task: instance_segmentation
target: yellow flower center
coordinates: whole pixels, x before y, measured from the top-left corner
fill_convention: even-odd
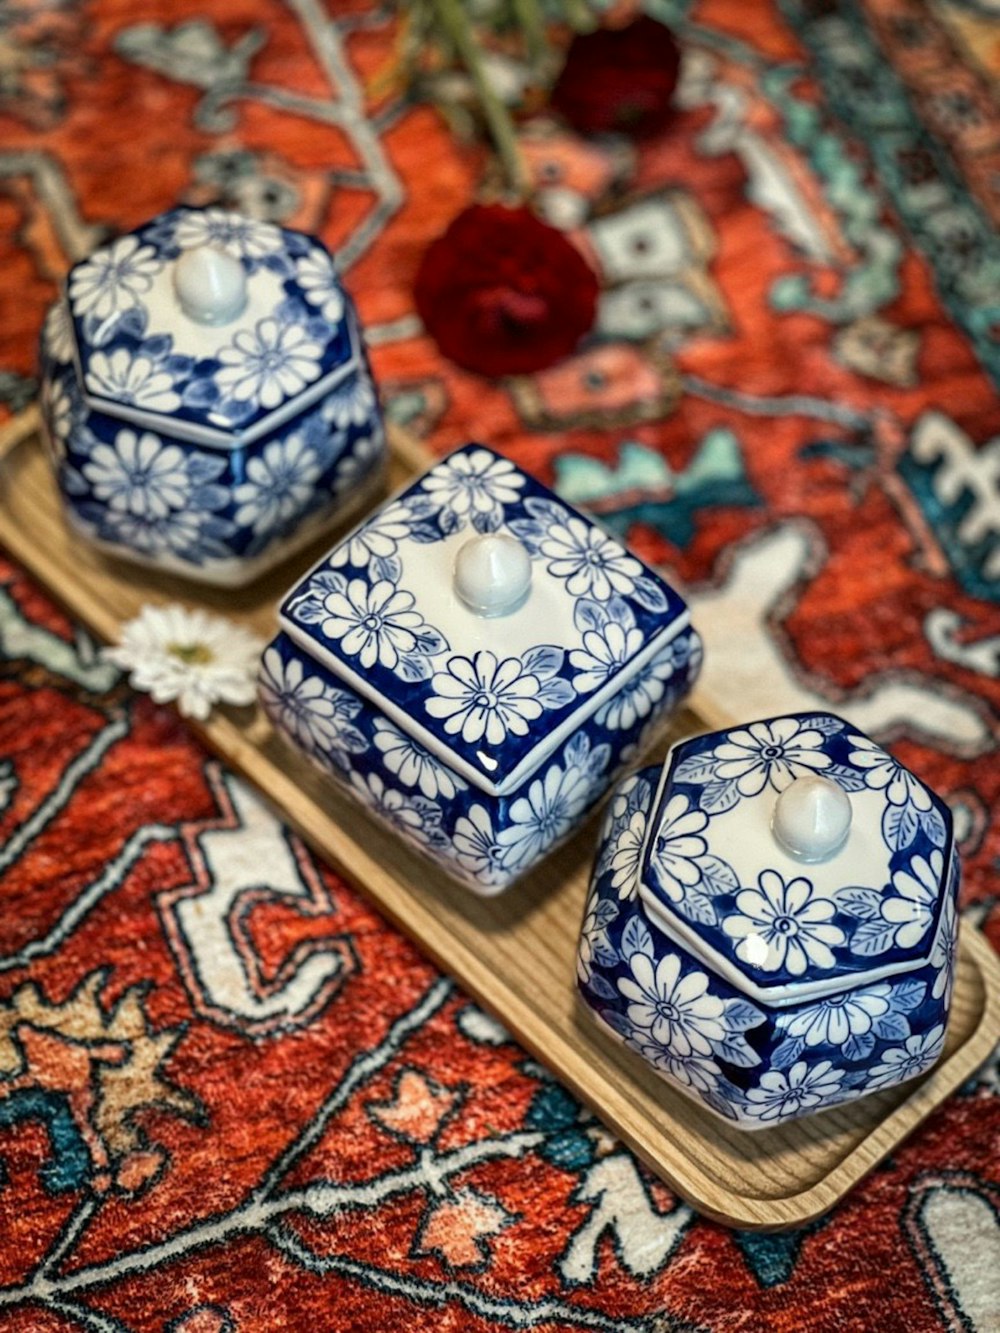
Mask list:
[[[167,652],[185,664],[195,666],[206,665],[214,661],[215,655],[204,643],[183,644],[179,643],[172,643],[167,646]]]

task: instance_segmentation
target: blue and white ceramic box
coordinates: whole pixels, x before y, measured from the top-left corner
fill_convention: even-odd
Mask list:
[[[374,488],[384,453],[382,426],[356,317],[326,248],[315,238],[218,209],[178,208],[107,244],[69,271],[64,294],[48,315],[41,340],[42,416],[69,519],[83,535],[109,552],[203,581],[241,585],[316,536]]]
[[[260,690],[263,705],[274,724],[393,829],[479,894],[495,894],[523,874],[572,831],[691,687],[702,653],[682,597],[606,532],[514,465],[480,445],[468,445],[443,460],[363,523],[290,591],[279,610],[280,633],[264,654]]]
[[[959,873],[950,810],[921,781],[872,740],[836,716],[814,712],[772,719],[687,740],[674,747],[663,765],[631,776],[615,791],[602,829],[578,952],[578,985],[584,1003],[609,1031],[652,1065],[669,1083],[744,1129],[762,1129],[909,1080],[930,1068],[942,1053],[954,974]]]

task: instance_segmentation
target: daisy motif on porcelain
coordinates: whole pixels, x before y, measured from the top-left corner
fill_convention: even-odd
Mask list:
[[[322,465],[314,450],[306,441],[302,433],[296,432],[286,438],[270,440],[259,454],[249,457],[246,467],[246,479],[234,488],[233,497],[238,507],[234,518],[237,524],[250,527],[257,533],[269,533],[281,527],[306,509],[313,498],[315,485],[322,472]]]
[[[589,800],[594,780],[582,767],[570,764],[565,770],[558,764],[553,764],[543,777],[532,781],[525,796],[521,796],[512,802],[509,813],[510,823],[497,834],[497,842],[501,848],[505,868],[517,867],[531,862],[568,834]]]
[[[851,1037],[864,1036],[870,1033],[876,1021],[889,1013],[892,1007],[891,987],[883,982],[863,990],[830,996],[800,1010],[787,1018],[779,1017],[779,1025],[788,1036],[801,1039],[805,1046],[833,1045],[841,1048]]]
[[[913,805],[918,811],[925,812],[933,808],[930,795],[924,784],[873,741],[862,735],[852,734],[849,739],[854,747],[850,753],[850,762],[862,770],[866,787],[884,792],[887,800],[893,806]]]
[[[831,766],[832,760],[822,749],[825,738],[822,732],[792,718],[781,718],[771,722],[757,722],[748,727],[731,731],[712,753],[715,760],[715,775],[721,782],[734,782],[740,795],[746,797],[757,796],[767,785],[777,791],[784,790],[796,776],[821,771]]]
[[[937,970],[932,991],[932,998],[938,999],[947,992],[949,996],[953,978],[957,952],[957,933],[955,928],[956,908],[953,897],[949,894],[946,899],[931,955],[931,964]]]
[[[171,511],[182,511],[188,503],[193,489],[188,467],[188,458],[184,450],[173,444],[165,444],[151,432],[140,433],[128,428],[118,431],[113,444],[97,443],[81,469],[96,498],[106,502],[111,509],[142,517],[163,517]]]
[[[119,643],[102,651],[105,659],[128,672],[131,686],[149,694],[156,703],[176,701],[182,715],[205,720],[216,702],[244,705],[254,702],[255,682],[263,644],[255,635],[227,620],[175,604],[162,607],[144,606],[137,617],[122,626]]]
[[[338,640],[345,656],[358,658],[361,666],[367,669],[379,665],[393,671],[408,654],[445,651],[447,645],[443,638],[430,628],[419,613],[413,609],[415,599],[411,593],[400,589],[389,580],[380,580],[372,585],[359,578],[350,580],[344,590],[329,591],[323,601],[325,616],[320,622],[320,630],[328,638]]]
[[[883,920],[896,928],[891,943],[897,948],[909,949],[921,941],[931,925],[942,880],[943,860],[941,852],[935,849],[931,852],[929,861],[921,856],[914,856],[907,869],[896,870],[892,876],[892,885],[900,896],[883,895],[880,900],[880,912]]]
[[[778,871],[771,869],[760,872],[757,889],[742,889],[736,896],[736,911],[723,918],[723,931],[731,938],[737,940],[736,955],[749,966],[767,972],[784,971],[794,977],[802,976],[811,967],[829,970],[836,962],[830,946],[844,945],[846,937],[842,929],[832,923],[836,905],[829,899],[814,895],[812,882],[802,876],[786,881]]]
[[[634,624],[628,629],[616,620],[610,620],[599,629],[586,629],[583,635],[583,647],[570,652],[569,663],[578,672],[571,681],[579,694],[586,694],[598,690],[641,650],[644,640],[642,633]]]
[[[536,697],[542,685],[537,676],[525,671],[521,658],[512,657],[501,660],[490,650],[479,650],[472,659],[456,655],[449,659],[445,670],[434,674],[431,681],[433,696],[425,700],[425,709],[433,718],[444,719],[444,730],[450,735],[461,735],[462,740],[470,744],[485,740],[489,745],[500,746],[509,734],[521,736],[528,734],[529,724],[541,717],[543,706]]]
[[[397,582],[403,569],[397,559],[398,544],[409,535],[412,521],[404,504],[394,502],[379,510],[332,551],[329,562],[331,568],[341,568],[347,565],[363,568],[373,564],[377,567],[389,561],[395,576],[392,581]]]
[[[865,1079],[866,1087],[872,1089],[897,1084],[923,1073],[935,1063],[943,1050],[945,1029],[943,1024],[938,1024],[925,1033],[910,1036],[903,1046],[890,1048],[882,1052],[879,1062],[866,1071]]]
[[[56,444],[65,445],[75,425],[78,415],[79,407],[61,379],[43,380],[42,392],[45,396],[47,418],[49,430]]]
[[[526,481],[509,459],[496,457],[484,449],[458,453],[434,468],[424,480],[420,491],[432,502],[434,510],[444,511],[449,517],[451,529],[459,530],[469,518],[479,530],[494,530],[502,523],[504,506],[516,503]]]
[[[498,843],[489,811],[481,803],[472,805],[467,815],[460,816],[456,822],[452,839],[457,859],[464,869],[485,885],[494,885],[502,882],[509,876],[504,864],[504,850]]]
[[[284,243],[280,229],[272,224],[251,219],[238,213],[216,208],[182,212],[175,223],[173,240],[183,251],[205,246],[221,250],[237,259],[259,260],[283,251]]]
[[[668,644],[648,664],[626,681],[598,711],[595,721],[611,730],[630,730],[638,720],[648,716],[663,697],[667,682],[675,673],[675,664],[672,644]]]
[[[346,429],[353,426],[365,426],[369,424],[376,407],[376,397],[373,382],[364,368],[360,369],[326,398],[322,408],[323,419],[338,429]]]
[[[342,767],[346,767],[349,755],[362,753],[369,748],[367,740],[353,722],[361,710],[361,703],[346,692],[329,686],[317,676],[306,675],[300,660],[292,657],[286,664],[278,650],[270,646],[264,654],[259,675],[259,690],[264,709],[276,724],[289,733],[302,748],[313,754],[323,754]]]
[[[636,582],[643,574],[643,566],[611,537],[567,511],[563,519],[549,525],[539,545],[540,554],[549,561],[547,568],[554,577],[565,580],[568,593],[576,597],[587,597],[606,602],[613,594],[626,595],[635,592]]]
[[[577,978],[586,985],[592,980],[595,962],[615,963],[617,956],[608,933],[608,928],[618,915],[618,905],[596,892],[590,896],[581,930],[577,954]]]
[[[181,397],[175,390],[175,379],[162,366],[148,356],[140,354],[133,356],[127,349],[119,347],[108,353],[92,351],[85,376],[87,389],[100,396],[150,412],[167,413],[175,411],[181,404]]]
[[[699,861],[707,854],[708,844],[702,835],[708,825],[708,818],[702,811],[692,806],[686,795],[679,793],[672,796],[662,812],[649,862],[658,883],[673,902],[680,903],[688,891],[702,879],[702,871]]]
[[[725,1006],[721,998],[709,992],[709,977],[696,969],[682,975],[680,955],[670,953],[656,961],[643,952],[635,952],[628,959],[631,976],[617,979],[618,989],[628,1002],[626,1016],[633,1029],[633,1036],[679,1060],[692,1056],[710,1060],[716,1042],[726,1037]]]
[[[338,325],[344,314],[345,302],[334,262],[327,252],[314,248],[305,256],[296,261],[296,278],[308,302],[318,308],[318,313],[331,325]]]
[[[43,343],[46,354],[58,363],[64,365],[69,364],[73,359],[75,351],[75,342],[68,308],[64,300],[59,300],[49,310],[43,326]]]
[[[253,330],[241,329],[234,336],[232,342],[217,353],[222,366],[213,376],[223,398],[272,409],[300,392],[317,379],[320,373],[323,346],[300,324],[284,323],[273,317],[258,320]]]
[[[612,873],[611,884],[622,900],[633,897],[636,891],[642,848],[644,843],[647,825],[647,813],[637,809],[623,825],[613,843],[609,867]]]
[[[220,521],[209,512],[192,509],[180,509],[161,514],[139,514],[109,510],[104,515],[100,525],[101,536],[150,556],[169,554],[198,563],[211,555],[223,556],[226,551],[208,536],[209,525],[217,525]]]
[[[387,785],[377,771],[366,775],[352,770],[349,775],[352,790],[363,804],[395,826],[400,833],[421,847],[435,845],[440,839],[441,807],[435,803],[420,797],[411,797]]]
[[[845,1091],[843,1071],[836,1069],[830,1061],[824,1060],[811,1067],[804,1061],[797,1062],[788,1071],[768,1070],[760,1076],[759,1086],[751,1089],[745,1094],[745,1110],[748,1116],[766,1122],[783,1120],[818,1107],[823,1103],[837,1099],[839,1094]]]
[[[418,789],[424,797],[451,799],[460,790],[465,790],[468,786],[460,777],[440,762],[424,748],[384,718],[377,718],[375,722],[374,746],[381,752],[385,766],[404,787]]]
[[[717,1098],[721,1096],[722,1072],[720,1066],[713,1060],[694,1055],[683,1058],[653,1042],[643,1042],[630,1038],[629,1043],[645,1060],[683,1086],[703,1095],[714,1094]],[[727,1110],[727,1114],[732,1117],[734,1112]],[[712,1103],[720,1110],[717,1103]]]
[[[140,304],[140,298],[150,291],[155,277],[165,265],[153,246],[141,243],[135,235],[125,235],[72,270],[69,282],[69,299],[76,313],[99,321]]]

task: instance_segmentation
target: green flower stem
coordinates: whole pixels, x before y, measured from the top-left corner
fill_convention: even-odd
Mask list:
[[[497,96],[487,78],[474,35],[462,7],[462,0],[433,0],[442,27],[453,44],[476,89],[485,118],[510,189],[518,196],[523,198],[527,190],[527,173],[518,145],[513,121],[501,99]]]
[[[583,33],[592,31],[597,25],[597,21],[585,0],[562,0],[563,6],[567,21],[575,31]]]
[[[540,63],[546,53],[546,38],[543,18],[537,0],[511,0],[512,9],[516,20],[523,33],[529,59],[536,65]]]

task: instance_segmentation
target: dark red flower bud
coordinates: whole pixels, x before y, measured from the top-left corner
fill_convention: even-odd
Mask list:
[[[464,368],[492,377],[538,371],[567,356],[593,324],[598,290],[597,277],[581,254],[563,234],[540,220],[526,208],[475,205],[464,210],[426,250],[415,283],[416,308],[425,326],[445,355]]]
[[[680,68],[680,50],[668,28],[645,15],[618,29],[601,29],[574,37],[551,97],[552,104],[581,134],[616,132],[639,136],[651,135],[666,127],[672,116],[672,100]]]

